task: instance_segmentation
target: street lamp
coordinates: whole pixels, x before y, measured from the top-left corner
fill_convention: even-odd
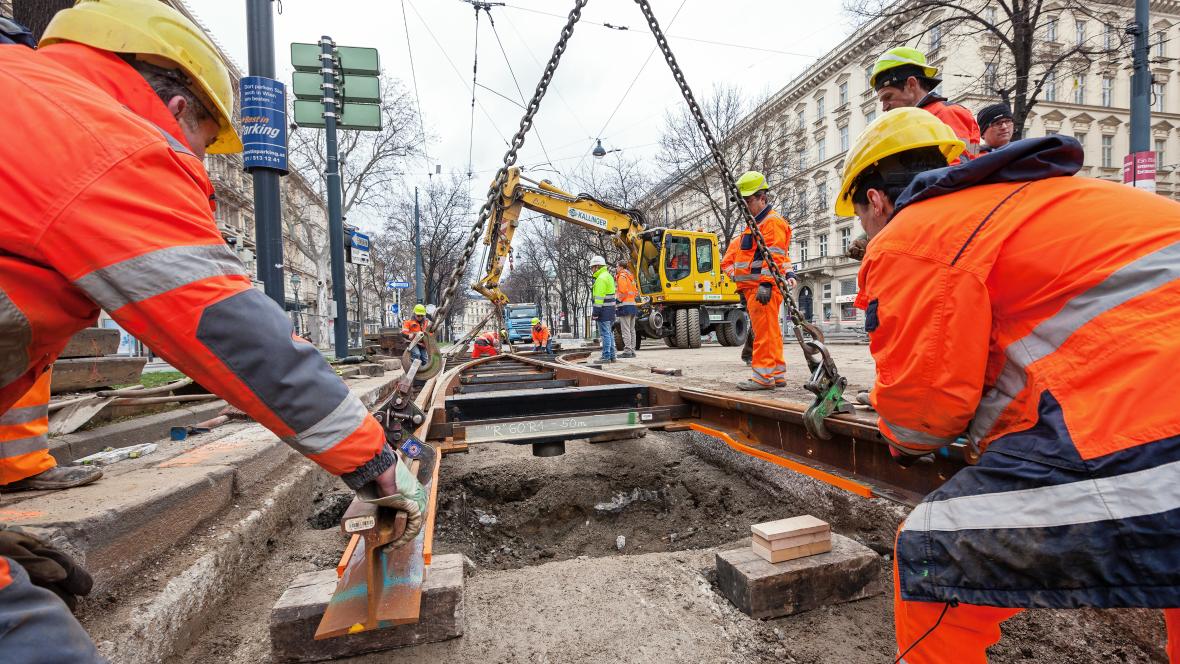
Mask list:
[[[300,292],[301,278],[298,273],[293,273],[290,280],[292,285],[295,298],[295,330],[296,334],[301,334],[299,316],[301,308]]]
[[[592,151],[592,156],[596,158],[604,158],[607,154],[621,151],[621,149],[615,149],[607,150],[602,146],[601,139],[596,139],[596,145]]]

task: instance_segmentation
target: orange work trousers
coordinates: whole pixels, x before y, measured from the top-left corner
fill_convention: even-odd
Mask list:
[[[901,661],[907,664],[987,664],[986,649],[1001,640],[1000,623],[1020,613],[1025,609],[962,604],[947,608],[944,603],[908,601],[901,598],[896,556],[893,560],[895,629],[899,654],[905,653]],[[1180,664],[1180,608],[1163,610],[1167,634],[1166,652],[1171,664]],[[945,607],[946,612],[939,621]],[[937,627],[930,631],[937,622]]]
[[[471,359],[477,359],[486,356],[494,356],[498,354],[494,346],[484,346],[477,344],[473,344]]]
[[[751,366],[753,371],[752,380],[763,385],[784,384],[786,370],[783,339],[779,317],[779,313],[783,300],[782,296],[777,288],[772,288],[770,301],[764,305],[759,303],[754,296],[757,289],[752,289],[745,292],[748,313],[754,337]]]
[[[12,407],[0,415],[0,486],[35,475],[56,466],[56,460],[48,453],[48,407],[52,371],[48,370],[43,373],[26,394],[14,403]]]

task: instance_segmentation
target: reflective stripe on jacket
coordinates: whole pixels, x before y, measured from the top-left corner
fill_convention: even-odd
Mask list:
[[[954,132],[966,145],[960,161],[968,161],[976,157],[980,153],[981,133],[976,119],[967,108],[959,104],[947,102],[944,98],[929,92],[923,99],[918,102],[917,106],[929,112],[951,128]]]
[[[425,319],[420,321],[413,317],[412,317],[403,321],[401,333],[409,338],[420,332],[424,331],[424,327]]]
[[[602,321],[614,321],[616,314],[616,286],[614,278],[606,267],[602,266],[594,274],[594,281],[592,290],[593,304],[592,315]]]
[[[538,346],[543,346],[548,342],[550,335],[549,328],[543,324],[539,324],[531,327],[531,338],[534,344]]]
[[[633,276],[630,271],[624,268],[619,268],[616,273],[617,297],[618,297],[617,312],[618,316],[633,316],[637,315],[637,309],[636,300],[639,293]]]
[[[745,291],[755,289],[761,283],[773,283],[773,275],[767,266],[751,232],[747,229],[731,241],[721,261],[721,269],[735,281],[739,290]],[[791,230],[787,221],[768,205],[754,218],[759,224],[759,228],[773,259],[785,276],[790,270],[789,250],[791,235]]]
[[[1163,197],[1112,183],[1070,175],[1081,166],[1082,149],[1074,139],[1048,137],[1015,142],[966,164],[924,173],[898,198],[896,216],[871,242],[859,275],[858,305],[864,308],[878,375],[872,393],[882,434],[906,453],[922,453],[950,444],[965,433],[984,451],[978,464],[962,470],[922,502],[902,525],[897,546],[903,599],[1012,607],[1180,607],[1180,392],[1180,204]]]
[[[242,264],[222,240],[212,213],[212,188],[201,162],[188,150],[177,122],[143,78],[116,55],[72,42],[39,49],[0,48],[0,95],[21,102],[0,107],[0,123],[7,135],[0,143],[0,185],[6,203],[0,207],[0,412],[6,410],[54,360],[75,332],[94,323],[100,308],[179,370],[237,406],[293,447],[354,487],[369,481],[395,463],[380,426],[311,345],[294,338],[287,314],[254,287]]]

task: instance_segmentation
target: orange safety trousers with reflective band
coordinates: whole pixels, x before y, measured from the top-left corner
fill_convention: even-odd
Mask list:
[[[721,269],[735,281],[738,289],[744,292],[756,290],[760,283],[769,283],[773,285],[773,276],[758,248],[752,233],[748,229],[731,240],[721,261]],[[759,230],[763,237],[774,261],[784,275],[790,271],[789,251],[791,236],[790,226],[784,218],[768,206],[756,218]]]
[[[486,356],[494,356],[498,354],[495,345],[497,337],[496,333],[488,332],[480,335],[474,340],[472,348],[472,359],[475,359]]]
[[[749,319],[754,336],[751,363],[753,381],[765,385],[784,382],[786,369],[783,342],[779,314],[783,299],[778,289],[774,288],[768,303],[764,305],[756,301],[753,291],[744,291]]]
[[[38,474],[55,466],[57,461],[48,453],[48,407],[52,370],[47,370],[34,382],[33,387],[0,416],[0,486]]]
[[[94,323],[100,308],[179,370],[237,406],[303,454],[352,485],[370,479],[393,462],[380,426],[310,345],[293,337],[287,314],[254,289],[248,273],[220,235],[212,213],[211,187],[202,163],[185,145],[178,123],[143,78],[115,54],[65,42],[40,49],[0,49],[0,96],[22,101],[0,108],[5,137],[0,143],[0,163],[21,165],[0,170],[4,204],[0,209],[0,412],[26,393],[75,332]]]

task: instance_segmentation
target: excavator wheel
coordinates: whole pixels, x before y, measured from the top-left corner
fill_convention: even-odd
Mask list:
[[[701,347],[702,337],[700,323],[700,309],[696,307],[687,307],[673,311],[673,326],[676,348],[697,348]]]

